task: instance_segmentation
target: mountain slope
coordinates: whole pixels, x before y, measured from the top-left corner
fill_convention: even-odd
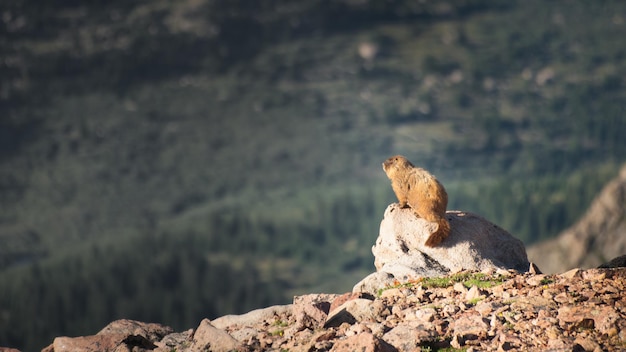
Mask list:
[[[543,272],[550,273],[560,272],[574,267],[587,268],[596,267],[618,256],[626,254],[626,165],[624,165],[616,178],[610,181],[593,201],[589,208],[577,223],[564,231],[555,238],[529,247],[527,251],[530,260],[536,263]]]

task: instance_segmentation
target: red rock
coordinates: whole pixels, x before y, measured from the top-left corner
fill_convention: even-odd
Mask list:
[[[587,338],[578,337],[574,342],[574,346],[573,350],[576,350],[577,346],[580,346],[580,350],[585,351],[601,352],[603,350],[602,349],[599,344],[591,339]]]
[[[155,323],[147,323],[125,319],[117,320],[109,324],[96,334],[98,335],[113,334],[126,334],[127,336],[134,335],[141,336],[151,341],[159,341],[165,336],[173,332],[171,327]]]
[[[456,336],[462,337],[463,340],[471,339],[475,339],[484,336],[486,336],[489,328],[489,326],[478,312],[472,310],[467,312],[460,315],[457,319],[452,322],[452,328]]]
[[[345,332],[345,336],[349,336],[358,335],[364,333],[372,333],[372,330],[364,323],[356,323],[358,324],[351,325]]]
[[[332,330],[323,330],[319,332],[311,336],[311,337],[306,344],[302,344],[295,346],[294,351],[312,351],[318,349],[323,346],[328,346],[329,349],[332,344],[332,340],[336,338],[336,333]]]
[[[433,321],[434,317],[437,313],[435,309],[430,307],[426,307],[426,308],[419,309],[415,311],[415,312],[411,318],[407,316],[404,318],[410,320],[414,319],[423,323],[428,323]]]
[[[384,341],[374,336],[370,333],[361,333],[363,334],[355,335],[341,340],[337,340],[330,351],[332,352],[352,352],[356,351],[363,352],[396,352],[395,348]]]
[[[311,340],[315,342],[326,341],[334,339],[336,336],[335,332],[331,331],[322,331],[313,336],[313,338]]]
[[[322,326],[325,322],[331,306],[331,302],[337,297],[336,295],[322,294],[308,294],[310,295],[296,296],[294,299],[292,306],[292,314],[296,320],[296,330],[300,331],[306,328],[314,330]]]
[[[467,302],[481,298],[481,295],[484,299],[484,296],[480,289],[478,289],[478,287],[474,285],[469,289],[465,295],[465,301]]]
[[[590,269],[582,272],[582,275],[583,279],[591,281],[597,281],[605,279],[607,275],[607,270],[605,269]]]
[[[333,299],[331,304],[327,313],[334,310],[348,301],[351,300],[362,298],[373,300],[374,299],[370,294],[363,292],[348,292]]]
[[[580,277],[581,275],[581,271],[579,268],[575,268],[560,274],[557,276],[567,279],[572,279],[576,277]]]
[[[531,320],[531,323],[536,326],[542,329],[546,329],[555,325],[558,321],[557,319],[551,316],[550,315],[549,311],[545,310],[546,309],[542,309],[538,311],[537,318]]]
[[[608,334],[611,329],[614,328],[615,323],[620,317],[618,313],[611,307],[600,307],[596,306],[590,307],[562,306],[564,307],[559,308],[557,318],[559,321],[559,325],[564,328],[576,328],[580,327],[585,328],[594,328],[603,334]]]
[[[323,327],[336,327],[345,322],[351,324],[363,321],[374,321],[379,314],[382,307],[379,305],[375,305],[371,299],[357,298],[355,299],[351,299],[345,302],[336,308],[332,309],[329,313],[326,321]]]
[[[52,345],[54,352],[106,352],[113,351],[121,347],[125,344],[125,340],[129,337],[127,334],[107,334],[78,337],[56,337]],[[150,342],[144,339],[143,342],[148,343]],[[143,339],[137,336],[138,340]]]
[[[483,317],[487,317],[491,313],[499,307],[493,302],[478,302],[474,308]]]
[[[383,335],[383,339],[388,343],[401,352],[409,352],[418,350],[419,346],[422,342],[431,340],[435,335],[434,331],[427,329],[422,325],[417,325],[405,323],[402,323],[397,326]]]
[[[519,349],[519,347],[523,345],[519,337],[509,333],[504,332],[500,334],[498,339],[499,343],[499,350],[507,351],[510,350],[515,349]]]
[[[190,352],[197,352],[210,351],[214,352],[229,351],[235,350],[239,346],[239,342],[227,333],[213,326],[208,319],[204,319],[194,333],[192,340],[192,343],[188,350]]]
[[[554,301],[558,303],[566,303],[570,301],[571,299],[567,292],[562,292],[554,296]]]
[[[558,338],[554,339],[550,339],[548,342],[548,349],[552,351],[571,351],[572,349],[570,344],[562,339],[563,338]]]
[[[51,345],[47,347],[44,351],[64,352],[65,351],[71,352],[112,351],[130,350],[136,347],[147,349],[153,349],[157,347],[154,343],[159,341],[168,334],[173,332],[172,328],[160,324],[146,323],[131,320],[123,319],[112,322],[95,335],[79,337],[57,337]]]
[[[178,346],[185,344],[190,342],[191,338],[193,335],[193,328],[188,330],[180,333],[172,333],[165,336],[161,341],[155,342],[155,345],[158,347],[153,351],[158,352],[170,352]]]
[[[542,281],[543,283],[547,276],[547,275],[542,274],[539,274],[531,276],[525,281],[530,285],[533,286],[537,286],[542,284]]]

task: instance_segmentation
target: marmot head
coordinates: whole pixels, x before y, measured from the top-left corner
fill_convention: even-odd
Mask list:
[[[391,179],[396,172],[400,170],[404,170],[414,168],[414,165],[405,157],[400,155],[396,155],[389,158],[382,164],[383,169],[389,178]]]

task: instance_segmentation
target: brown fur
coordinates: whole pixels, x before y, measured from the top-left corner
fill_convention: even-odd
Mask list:
[[[449,222],[445,219],[448,197],[444,187],[436,178],[427,171],[421,168],[416,167],[408,160],[404,156],[397,155],[387,159],[382,165],[384,170],[391,182],[393,190],[401,206],[412,208],[416,215],[430,222],[434,222],[438,224],[438,228],[429,237],[424,244],[429,247],[434,247],[440,244],[449,235],[450,229]]]

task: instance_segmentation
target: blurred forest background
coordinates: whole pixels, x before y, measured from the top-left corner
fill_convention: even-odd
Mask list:
[[[93,334],[114,319],[129,318],[169,325],[180,331],[196,326],[200,320],[291,301],[293,295],[314,292],[344,292],[374,269],[371,251],[385,207],[395,199],[380,164],[390,155],[401,154],[438,176],[448,190],[451,208],[475,212],[505,228],[528,244],[552,237],[574,222],[626,158],[626,1],[460,0],[456,1],[370,0],[166,0],[54,1],[22,0],[0,2],[0,344],[29,351],[43,348],[56,336]]]

